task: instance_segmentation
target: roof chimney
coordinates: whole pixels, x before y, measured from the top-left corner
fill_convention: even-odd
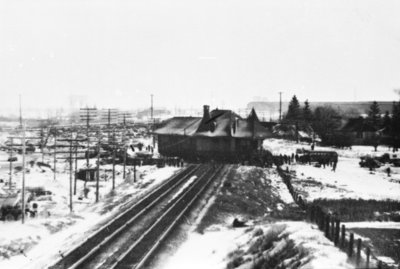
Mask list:
[[[211,117],[209,109],[210,109],[210,106],[208,105],[204,105],[203,108],[203,122],[205,122],[209,121]]]
[[[211,122],[211,117],[209,109],[210,108],[209,105],[204,105],[203,108],[203,117],[201,121],[200,125],[197,131],[199,132],[206,131],[213,131],[215,123],[212,120]]]
[[[206,113],[209,113],[209,107],[210,109],[209,105],[204,105],[203,108],[204,115]]]

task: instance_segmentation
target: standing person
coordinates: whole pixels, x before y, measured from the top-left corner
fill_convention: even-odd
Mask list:
[[[333,166],[332,171],[336,172],[335,171],[337,166],[337,161],[336,159],[333,163]]]
[[[391,174],[391,170],[389,166],[386,170],[387,171],[387,175],[389,178]]]

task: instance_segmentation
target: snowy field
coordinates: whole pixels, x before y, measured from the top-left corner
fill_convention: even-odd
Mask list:
[[[316,147],[315,150],[333,150],[339,153],[339,160],[336,171],[332,171],[331,167],[321,168],[306,164],[296,164],[290,165],[289,169],[295,171],[296,175],[293,181],[293,186],[305,195],[306,199],[311,200],[322,198],[330,199],[359,198],[366,199],[387,200],[385,199],[400,200],[400,167],[391,167],[391,177],[386,174],[386,166],[382,167],[371,173],[367,168],[361,168],[359,165],[359,157],[367,155],[374,155],[379,156],[390,151],[385,147],[378,147],[378,152],[374,152],[372,146],[353,146],[352,149],[340,150],[328,147]],[[298,144],[292,141],[273,139],[264,141],[264,147],[272,151],[273,154],[284,154],[291,155],[298,148],[310,149],[310,145],[302,143]]]

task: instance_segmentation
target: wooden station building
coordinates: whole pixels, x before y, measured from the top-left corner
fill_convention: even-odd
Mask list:
[[[261,125],[254,108],[248,117],[244,119],[230,110],[221,110],[217,109],[210,111],[208,105],[204,105],[203,117],[174,117],[163,122],[153,133],[157,136],[159,153],[164,156],[176,156],[191,160],[204,160],[241,161],[248,160],[253,156],[262,152],[262,144],[264,139],[272,136],[271,132]]]

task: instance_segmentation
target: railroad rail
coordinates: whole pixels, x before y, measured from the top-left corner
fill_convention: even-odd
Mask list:
[[[221,175],[224,170],[224,166],[220,165],[217,167],[212,167],[207,171],[179,197],[174,201],[168,209],[142,236],[132,243],[132,245],[117,259],[113,265],[108,268],[112,269],[133,268],[138,269],[142,268],[148,263],[150,258],[156,251],[161,244],[189,211],[192,208],[196,201],[204,192],[217,176]]]
[[[81,244],[63,255],[63,258],[58,261],[53,265],[49,267],[49,269],[70,268],[82,257],[88,254],[91,250],[96,249],[100,243],[104,241],[104,239],[112,235],[112,234],[145,208],[150,206],[158,197],[162,197],[162,193],[167,194],[169,190],[173,190],[173,187],[181,183],[196,172],[201,167],[198,165],[190,165],[170,178],[146,195],[133,205],[129,207],[106,224],[96,232],[90,236]]]
[[[63,256],[65,257],[49,268],[51,269],[66,268],[72,269],[77,268],[126,268],[126,264],[130,264],[130,267],[137,263],[144,264],[157,247],[154,244],[158,245],[172,228],[176,225],[195,200],[206,188],[210,184],[217,174],[221,172],[222,167],[215,167],[207,165],[190,165],[184,170],[169,179],[164,183],[127,209],[112,220],[91,236],[80,245]],[[188,187],[183,188],[183,184],[192,182]],[[192,176],[197,176],[195,180],[188,181]],[[136,255],[131,255],[133,251]]]

